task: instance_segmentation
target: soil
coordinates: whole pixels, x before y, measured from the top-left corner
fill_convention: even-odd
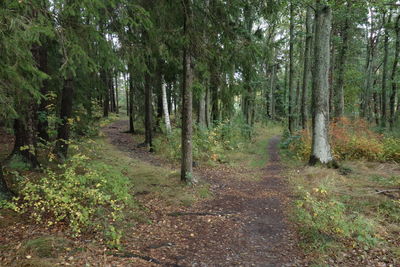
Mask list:
[[[124,245],[126,253],[115,253],[113,259],[107,259],[115,264],[124,262],[128,266],[305,266],[306,262],[298,246],[298,238],[292,225],[288,220],[288,205],[290,201],[290,192],[286,181],[282,174],[283,169],[278,152],[279,137],[274,137],[270,141],[265,153],[269,153],[269,162],[262,170],[263,176],[261,180],[241,179],[237,169],[203,166],[195,167],[195,174],[210,183],[214,198],[198,202],[189,208],[181,207],[171,212],[151,204],[151,200],[145,204],[148,208],[155,211],[152,220],[154,224],[147,224],[137,225],[127,237]],[[165,162],[143,148],[137,148],[138,142],[132,141],[132,135],[125,133],[127,121],[118,121],[103,129],[109,141],[119,149],[126,152],[131,157],[138,158],[156,165],[165,165]],[[140,201],[146,202],[145,195]]]
[[[298,238],[293,226],[288,220],[290,197],[291,192],[283,174],[285,170],[280,161],[278,150],[279,137],[274,137],[270,141],[265,153],[269,153],[269,161],[262,169],[239,167],[231,167],[226,164],[219,164],[215,167],[199,164],[194,168],[195,174],[204,182],[210,185],[212,197],[197,201],[191,206],[165,204],[166,199],[147,192],[139,192],[134,197],[145,209],[149,222],[138,222],[134,224],[127,220],[122,242],[123,250],[110,250],[100,241],[101,237],[84,236],[71,240],[65,233],[66,229],[62,225],[51,229],[33,224],[26,218],[18,218],[13,214],[0,214],[0,221],[9,222],[9,226],[0,227],[0,247],[8,248],[0,251],[0,266],[135,266],[139,267],[156,266],[194,267],[199,266],[308,266],[307,261],[298,246]],[[172,164],[139,146],[144,137],[126,133],[128,122],[118,121],[102,129],[109,142],[129,157],[167,168],[179,169],[177,165]],[[29,255],[20,251],[24,242],[49,235],[68,239],[71,245],[55,257],[42,259],[35,265]]]

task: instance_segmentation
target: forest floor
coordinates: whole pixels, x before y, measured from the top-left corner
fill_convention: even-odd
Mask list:
[[[101,236],[84,235],[78,238],[70,238],[63,227],[49,228],[31,223],[28,218],[4,211],[0,213],[0,266],[129,266],[305,266],[307,261],[301,251],[294,226],[289,220],[289,207],[291,194],[278,153],[279,137],[263,137],[262,146],[254,156],[253,164],[239,153],[231,156],[238,157],[235,164],[208,164],[198,163],[193,172],[201,179],[199,185],[192,187],[184,186],[179,180],[179,166],[137,146],[144,136],[125,133],[128,123],[123,119],[103,127],[101,136],[95,140],[101,147],[96,154],[102,162],[124,166],[123,172],[132,180],[135,199],[139,208],[123,224],[124,232],[119,250],[111,249],[105,246]]]
[[[173,208],[158,204],[154,206],[144,195],[140,201],[154,213],[153,224],[143,224],[136,226],[133,232],[129,233],[129,240],[124,247],[127,252],[120,255],[129,257],[130,253],[145,255],[149,261],[153,260],[157,265],[168,266],[300,266],[304,265],[302,254],[297,246],[297,237],[291,224],[288,220],[288,207],[290,193],[287,183],[282,175],[282,168],[278,152],[279,137],[272,137],[264,151],[269,154],[269,160],[266,165],[258,170],[250,170],[245,168],[216,166],[217,167],[201,166],[195,168],[194,173],[210,186],[212,197],[195,203],[189,207],[177,206]],[[127,121],[117,121],[103,130],[111,143],[130,157],[141,159],[157,166],[169,164],[138,147],[138,142],[132,142],[132,136],[122,132],[126,129]],[[131,259],[124,259],[125,264],[133,264]],[[115,259],[114,264],[122,259]],[[138,265],[145,266],[143,262]],[[178,167],[170,165],[170,168]]]

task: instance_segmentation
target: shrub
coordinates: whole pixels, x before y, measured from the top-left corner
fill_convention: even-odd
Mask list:
[[[221,162],[226,162],[226,152],[232,150],[242,148],[248,140],[251,133],[250,127],[245,124],[241,118],[238,115],[233,121],[226,120],[217,124],[214,128],[208,129],[198,127],[194,129],[193,138],[193,156],[195,160],[207,161],[209,160]],[[160,136],[155,139],[154,144],[155,151],[172,160],[179,160],[181,156],[181,133],[180,129],[174,129],[169,136]]]
[[[79,153],[74,155],[67,161],[63,164],[59,165],[56,170],[46,169],[44,174],[37,180],[31,180],[26,177],[24,177],[19,196],[9,206],[14,210],[20,213],[26,213],[38,223],[42,223],[50,226],[60,223],[66,223],[71,231],[75,236],[87,231],[104,231],[107,233],[112,232],[111,237],[115,239],[121,238],[113,224],[122,219],[123,215],[122,210],[133,203],[129,190],[129,180],[119,172],[115,171],[112,166],[94,161],[89,161],[89,158]],[[120,240],[110,240],[114,245]]]
[[[393,161],[400,162],[400,139],[392,137],[386,137],[370,130],[367,123],[361,120],[357,120],[351,121],[347,118],[343,118],[330,124],[330,139],[332,151],[335,158],[339,160],[350,159],[363,159],[373,161]],[[295,136],[288,137],[285,141],[288,147],[295,155],[299,159],[305,160],[309,158],[311,151],[311,134],[305,130],[297,132]]]
[[[344,240],[352,241],[357,243],[361,242],[363,244],[370,246],[374,245],[378,241],[374,236],[374,225],[366,218],[360,214],[348,211],[345,204],[331,196],[330,192],[323,188],[313,188],[311,192],[300,188],[299,191],[301,195],[300,199],[296,201],[296,216],[300,226],[301,234],[312,244],[317,248],[321,246],[321,242]]]

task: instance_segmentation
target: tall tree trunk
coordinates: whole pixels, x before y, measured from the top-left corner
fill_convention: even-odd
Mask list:
[[[116,106],[115,91],[114,82],[112,73],[109,73],[108,84],[109,82],[110,97],[111,101],[110,106],[110,111],[112,112],[116,112]]]
[[[32,98],[27,104],[28,108],[25,115],[21,118],[14,120],[14,129],[15,141],[13,151],[10,157],[17,155],[21,156],[23,160],[27,163],[33,168],[35,168],[39,166],[36,153],[37,152],[36,133],[36,123],[35,119],[36,109],[36,103]]]
[[[331,21],[332,15],[330,6],[322,4],[320,0],[316,0],[316,5],[315,24],[316,22],[315,35],[315,56],[314,60],[312,100],[313,122],[312,145],[312,151],[309,163],[312,165],[319,163],[324,164],[330,164],[333,160],[331,153],[329,141],[329,104],[328,100],[329,92],[329,64]]]
[[[294,71],[294,7],[293,0],[290,3],[290,14],[289,45],[289,81],[288,104],[288,128],[290,133],[293,133],[295,129],[294,110],[295,110],[294,105]]]
[[[332,43],[330,51],[330,62],[329,81],[329,111],[330,117],[333,113],[334,114],[335,105],[334,104],[334,83],[335,75],[336,55],[336,48],[334,42],[330,42]]]
[[[335,104],[335,117],[338,118],[343,117],[344,113],[344,80],[347,57],[348,44],[349,36],[350,22],[347,14],[343,28],[341,30],[342,43],[340,48],[338,62],[337,78],[337,82],[335,88],[335,98],[334,96]],[[351,1],[348,1],[347,11],[349,12],[351,8]]]
[[[270,83],[269,98],[269,104],[268,108],[269,114],[271,120],[275,120],[275,98],[276,76],[276,64],[277,63],[273,62],[271,73]]]
[[[110,101],[110,92],[108,79],[108,75],[106,71],[104,70],[103,69],[100,73],[101,78],[103,85],[104,90],[103,109],[103,117],[108,117],[109,113]]]
[[[135,115],[134,112],[134,90],[133,71],[131,66],[127,67],[129,68],[129,92],[127,100],[128,104],[129,103],[128,107],[129,121],[129,132],[131,133],[135,133],[134,120]]]
[[[196,180],[193,174],[192,132],[192,94],[193,78],[192,45],[191,35],[193,19],[192,8],[192,0],[184,0],[184,34],[187,38],[188,42],[184,47],[183,60],[183,68],[182,99],[182,144],[181,180],[190,183],[195,183]]]
[[[400,50],[400,15],[398,15],[396,19],[395,28],[396,37],[395,50],[393,65],[392,69],[391,78],[392,89],[390,97],[390,125],[392,129],[393,129],[395,121],[396,103],[397,87],[396,75],[398,71],[398,66]]]
[[[365,72],[366,78],[365,76],[365,81],[361,104],[361,109],[360,114],[362,118],[366,118],[371,119],[371,101],[372,91],[374,60],[375,54],[375,50],[378,40],[377,36],[374,36],[375,32],[373,23],[374,17],[373,11],[371,11],[371,20],[372,22],[370,28],[370,33],[368,39],[367,54]]]
[[[118,115],[119,113],[119,94],[118,90],[119,92],[118,83],[118,73],[116,73],[115,80],[115,88],[116,104],[116,109],[115,111]]]
[[[387,106],[387,77],[388,67],[389,45],[389,32],[388,25],[391,21],[391,13],[390,13],[386,21],[386,18],[385,20],[386,14],[384,14],[384,21],[385,27],[384,25],[385,30],[384,35],[384,55],[383,64],[382,81],[381,102],[381,125],[382,127],[386,127],[387,119],[388,121]]]
[[[11,199],[9,198],[13,195],[7,186],[5,179],[4,180],[3,169],[1,163],[0,164],[0,200],[3,199]]]
[[[48,88],[49,84],[47,78],[43,83],[40,89],[40,92],[42,96],[38,109],[38,120],[37,124],[38,136],[44,141],[49,141],[49,136],[47,131],[48,127],[47,106],[49,105],[49,101],[47,100]],[[34,53],[35,59],[37,63],[39,70],[45,73],[48,73],[48,60],[47,51],[48,47],[42,45],[42,46],[38,47],[36,53]]]
[[[163,77],[162,78],[162,100],[164,115],[165,123],[167,134],[170,134],[171,132],[171,126],[169,114],[167,98],[167,92],[166,88],[167,86],[165,81]]]
[[[218,105],[219,100],[218,98],[219,82],[220,78],[219,77],[218,68],[216,67],[212,67],[211,70],[210,90],[211,92],[211,101],[212,109],[211,113],[212,118],[212,122],[216,122],[219,121],[219,103]]]
[[[153,113],[152,102],[153,104],[152,97],[152,89],[151,78],[149,73],[146,73],[145,76],[145,141],[145,145],[149,146],[150,150],[151,151],[152,151],[152,147],[153,127],[153,122],[152,124],[153,118]]]
[[[206,126],[206,95],[204,91],[202,91],[199,98],[199,123],[200,127],[205,128]]]
[[[58,127],[58,131],[57,140],[55,148],[55,153],[61,158],[66,158],[68,150],[68,143],[70,135],[70,121],[69,121],[72,117],[73,94],[74,90],[74,82],[72,78],[66,78],[64,82],[61,99],[61,103],[60,116],[61,122]]]
[[[205,112],[206,126],[208,129],[211,125],[210,110],[210,87],[208,86],[206,86],[205,99]]]
[[[310,75],[310,66],[311,56],[312,46],[311,48],[312,42],[312,8],[308,6],[306,16],[306,36],[305,43],[304,58],[303,81],[301,99],[302,97],[301,104],[301,126],[304,130],[307,126],[307,121],[308,117],[307,110],[307,99],[309,83]]]

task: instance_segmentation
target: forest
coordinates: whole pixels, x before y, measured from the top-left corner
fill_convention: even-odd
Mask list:
[[[97,0],[1,0],[0,5],[0,266],[292,266],[400,266],[400,63],[400,1],[393,0]]]

